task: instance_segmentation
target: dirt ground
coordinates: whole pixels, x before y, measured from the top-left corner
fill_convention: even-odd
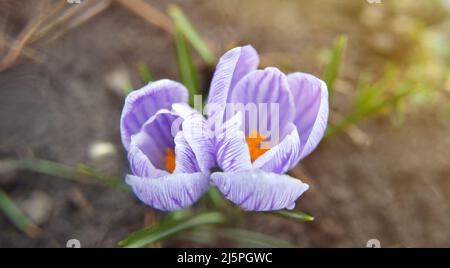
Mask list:
[[[358,126],[371,138],[371,146],[358,146],[344,133],[331,137],[298,166],[312,188],[297,203],[297,208],[315,216],[315,222],[297,223],[282,219],[263,216],[250,216],[241,224],[242,228],[258,231],[285,239],[301,247],[365,247],[367,240],[374,238],[380,240],[383,247],[450,247],[450,118],[444,102],[437,105],[415,107],[406,114],[402,124],[394,125],[389,117],[369,119]],[[0,73],[0,157],[33,156],[69,164],[89,163],[112,174],[124,175],[129,171],[119,136],[119,120],[123,100],[109,80],[112,74],[127,69],[134,84],[140,85],[136,70],[137,62],[146,62],[156,77],[179,80],[173,40],[166,32],[149,24],[117,3],[113,3],[109,8],[89,21],[54,40],[37,42],[32,48],[42,58],[42,62],[23,57],[14,66]],[[353,90],[362,69],[378,74],[388,60],[403,61],[409,53],[408,41],[391,34],[385,20],[368,22],[362,14],[376,8],[391,16],[385,4],[370,4],[365,1],[330,1],[193,1],[147,1],[161,10],[166,10],[168,3],[176,3],[181,6],[201,34],[219,54],[231,46],[250,43],[263,55],[265,63],[278,65],[286,70],[298,70],[320,75],[323,67],[318,59],[319,50],[329,46],[338,35],[345,34],[350,38],[339,84],[343,92]],[[0,185],[20,204],[25,204],[34,196],[45,195],[50,208],[41,223],[42,235],[32,240],[15,228],[4,216],[0,215],[0,247],[63,247],[69,238],[78,238],[84,247],[115,247],[120,239],[143,226],[145,212],[152,211],[131,196],[117,190],[95,185],[88,185],[28,172],[20,172],[9,178],[0,179]],[[5,3],[0,11],[0,17],[5,18],[5,31],[14,36],[26,22],[33,5]],[[89,149],[97,141],[113,143],[117,153],[100,162],[90,158]],[[352,94],[337,93],[332,112],[344,112],[349,110]],[[389,37],[387,43],[371,43],[367,38],[380,35]],[[422,8],[420,15],[426,22],[433,23],[428,9]],[[211,70],[205,70],[204,88],[209,82]]]

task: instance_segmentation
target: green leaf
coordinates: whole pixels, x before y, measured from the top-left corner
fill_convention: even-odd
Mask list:
[[[323,78],[327,85],[329,91],[330,101],[334,92],[335,86],[335,82],[339,73],[340,66],[342,61],[344,52],[347,45],[347,36],[341,36],[335,41],[329,56],[328,62],[326,66],[323,74]]]
[[[119,177],[111,176],[102,173],[97,170],[96,169],[85,164],[79,164],[78,167],[78,172],[83,175],[94,179],[103,184],[114,188],[119,188],[126,191],[131,191],[130,187],[126,184],[125,184],[123,179]]]
[[[201,38],[193,26],[179,7],[175,5],[170,5],[168,11],[169,14],[175,23],[176,27],[179,29],[192,45],[206,64],[211,65],[215,62],[215,58],[216,58],[214,54],[208,46]]]
[[[64,164],[58,163],[52,161],[41,159],[28,158],[26,159],[10,159],[4,160],[11,164],[18,169],[31,171],[52,176],[64,178],[69,179],[75,179],[77,175],[77,171],[75,168],[68,166]]]
[[[202,227],[185,234],[181,239],[215,247],[221,247],[220,242],[226,241],[226,243],[233,242],[235,247],[254,248],[289,248],[296,247],[289,242],[261,233],[243,229],[231,228],[214,228]]]
[[[398,80],[401,80],[397,66],[387,65],[385,69],[382,77],[375,82],[371,82],[370,76],[366,75],[362,75],[358,84],[357,91],[357,95],[355,107],[355,112],[360,114],[364,113],[368,110],[377,105],[385,101],[386,97],[393,94],[388,94],[390,90],[394,89],[394,95],[400,88],[396,84]]]
[[[63,164],[43,159],[27,158],[29,159],[10,159],[2,160],[9,164],[16,169],[25,170],[47,175],[76,181],[86,182],[83,178],[92,179],[87,182],[91,182],[100,183],[112,187],[118,188],[122,190],[130,191],[129,186],[125,184],[121,178],[110,176],[96,170],[95,169],[84,164],[81,164],[76,168]]]
[[[399,102],[420,89],[420,87],[415,82],[404,80],[398,71],[398,67],[388,65],[385,70],[383,76],[375,82],[372,82],[369,76],[364,73],[361,77],[357,89],[357,96],[353,111],[348,115],[328,128],[325,134],[325,138],[327,138],[346,129],[351,126],[371,117],[379,115],[387,109],[397,106]]]
[[[225,207],[226,203],[226,202],[219,190],[215,187],[212,186],[208,189],[207,194],[207,195],[211,201],[214,206],[218,209],[222,209]]]
[[[137,66],[138,72],[142,81],[146,84],[154,80],[154,77],[151,72],[147,64],[140,62]]]
[[[7,194],[7,193],[0,189],[0,208],[9,219],[13,222],[16,227],[31,237],[35,237],[40,232],[40,228],[34,224],[31,220],[28,219],[14,202]]]
[[[192,216],[192,212],[190,207],[184,209],[172,211],[168,213],[167,214],[164,218],[164,222],[169,223],[167,222],[173,221],[180,220],[187,217]]]
[[[293,220],[301,222],[312,221],[314,220],[314,217],[299,211],[291,210],[281,210],[272,212],[270,212],[274,215],[279,216],[284,218]]]
[[[178,29],[176,32],[176,47],[178,63],[179,70],[183,84],[188,88],[189,94],[189,105],[193,106],[194,99],[194,95],[199,94],[200,83],[199,82],[199,74],[197,69],[193,61],[192,55],[190,49],[188,45],[185,41],[184,35]]]
[[[119,242],[119,246],[130,248],[134,248],[143,247],[146,245],[167,239],[179,233],[184,231],[189,230],[198,226],[209,224],[219,224],[225,222],[225,217],[221,213],[217,212],[206,212],[208,213],[197,214],[197,215],[186,217],[188,218],[175,219],[163,222],[159,226],[153,227],[145,228],[132,234],[125,239]]]

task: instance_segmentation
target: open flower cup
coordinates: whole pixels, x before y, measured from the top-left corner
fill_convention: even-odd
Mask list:
[[[187,105],[188,92],[184,86],[176,82],[168,80],[156,81],[128,95],[121,117],[121,134],[133,175],[126,175],[126,181],[140,200],[150,206],[162,210],[177,210],[191,205],[198,200],[211,184],[216,186],[228,200],[247,210],[266,211],[294,208],[296,200],[308,189],[308,185],[297,179],[284,174],[314,150],[324,135],[328,118],[328,91],[325,83],[312,75],[303,73],[294,73],[286,75],[276,68],[257,69],[259,62],[258,54],[251,45],[232,49],[220,58],[213,77],[206,107],[206,117]],[[210,170],[221,170],[212,174]]]
[[[121,119],[121,134],[123,143],[128,152],[128,158],[133,175],[126,175],[126,181],[140,200],[150,206],[160,210],[175,210],[184,208],[191,205],[199,199],[209,186],[209,170],[214,166],[215,160],[212,140],[203,138],[201,129],[207,126],[204,117],[186,104],[188,93],[184,86],[176,82],[168,80],[161,80],[149,84],[143,88],[129,94],[126,100]],[[178,112],[171,107],[178,102]]]

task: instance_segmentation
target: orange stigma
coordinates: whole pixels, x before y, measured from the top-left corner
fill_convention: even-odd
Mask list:
[[[166,166],[166,170],[170,172],[171,174],[175,169],[175,154],[173,149],[171,148],[167,148],[167,154],[165,160]]]
[[[261,135],[260,135],[258,131],[252,131],[248,137],[247,136],[246,141],[248,145],[250,153],[251,160],[252,162],[254,161],[260,156],[269,150],[270,149],[262,148],[260,146],[261,142],[262,142],[266,139]]]

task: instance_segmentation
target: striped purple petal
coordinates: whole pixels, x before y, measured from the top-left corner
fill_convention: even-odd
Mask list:
[[[237,47],[227,52],[221,57],[217,66],[211,83],[208,100],[208,105],[215,104],[220,106],[224,106],[229,98],[229,94],[240,79],[250,72],[256,69],[259,63],[259,57],[255,49],[251,45],[241,47]],[[208,111],[208,117],[211,118],[214,116],[212,111]]]
[[[295,103],[298,103],[295,113],[294,123],[296,124],[302,144],[302,151],[300,160],[310,154],[316,147],[322,139],[326,129],[329,111],[328,92],[326,84],[321,80],[309,74],[296,72],[288,75],[289,84]]]
[[[136,196],[144,203],[154,208],[164,211],[171,211],[185,208],[191,205],[197,201],[207,189],[209,185],[208,175],[198,172],[196,173],[176,173],[157,178],[141,177],[130,175],[126,175],[126,183],[130,185]]]
[[[196,160],[196,156],[194,152],[185,138],[182,131],[179,131],[176,136],[174,142],[175,140],[175,156],[176,154],[175,163],[176,163],[174,173],[191,173],[200,172],[199,164]]]
[[[256,170],[252,170],[233,172],[219,172],[211,174],[211,178],[213,182],[223,194],[228,199],[234,203],[247,210],[256,211],[270,211],[284,209],[293,209],[295,206],[295,201],[310,187],[306,184],[298,180],[287,175],[283,175]]]
[[[161,170],[166,170],[165,160],[168,149],[173,149],[175,145],[171,127],[173,122],[178,118],[175,114],[167,110],[160,110],[153,116],[142,126],[142,130],[137,134],[132,136],[132,147],[130,148],[128,157],[133,173],[139,176],[155,176],[149,173],[154,168],[146,167],[143,163],[150,163],[155,168]],[[149,161],[144,161],[141,157],[145,156]]]
[[[290,124],[289,128],[290,130],[289,134],[285,136],[283,140],[279,144],[272,148],[256,159],[253,163],[253,167],[260,169],[267,172],[271,172],[281,174],[286,172],[295,166],[298,162],[302,153],[301,146],[300,138],[295,125]]]
[[[170,109],[173,103],[186,102],[188,97],[188,93],[185,87],[181,84],[177,82],[165,79],[150,83],[142,88],[131,93],[127,96],[121,117],[120,126],[122,142],[125,148],[128,150],[131,140],[131,136],[138,133],[145,122],[157,112],[161,109]]]
[[[283,73],[276,68],[269,67],[263,70],[254,71],[240,79],[231,93],[229,99],[231,103],[238,104],[249,105],[245,108],[246,118],[250,117],[245,123],[245,133],[247,137],[251,131],[257,130],[261,133],[266,130],[273,131],[277,131],[278,138],[283,138],[287,127],[294,119],[295,109],[287,78]],[[257,109],[257,118],[253,117],[249,111],[251,107]],[[251,129],[253,124],[258,129]],[[261,120],[264,120],[264,125],[261,125]],[[231,114],[227,109],[227,115]]]
[[[141,141],[137,142],[136,136],[131,137],[131,141],[128,153],[128,159],[132,173],[137,176],[146,177],[160,177],[169,174],[166,170],[160,169],[155,167],[149,158],[139,146],[146,146]]]
[[[223,170],[228,171],[238,171],[251,169],[252,166],[248,147],[246,143],[244,132],[240,129],[242,121],[241,113],[238,113],[219,128],[216,132],[216,138],[215,142],[216,150],[216,157],[218,166]]]
[[[209,128],[206,119],[197,111],[186,104],[177,103],[172,106],[174,112],[182,118],[183,120],[182,124],[183,136],[185,140],[194,153],[195,159],[200,169],[204,173],[209,173],[211,168],[215,165],[215,156],[212,132]]]

